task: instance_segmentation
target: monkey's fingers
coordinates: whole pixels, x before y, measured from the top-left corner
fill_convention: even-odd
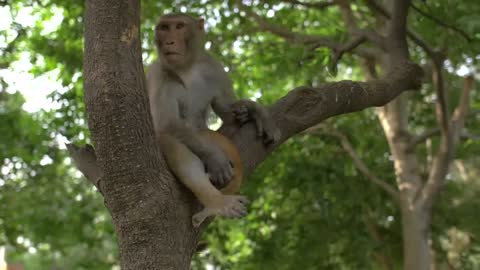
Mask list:
[[[243,111],[245,112],[234,112],[235,119],[241,123],[244,123],[248,121],[250,117],[249,118],[249,114],[248,111]]]
[[[238,199],[237,200],[244,205],[248,205],[250,202],[248,198],[244,196],[238,196]]]
[[[239,218],[245,216],[247,213],[247,209],[245,204],[248,200],[244,196],[234,195],[227,195],[225,196],[224,197],[224,204],[222,208],[217,214],[224,217],[233,218]]]
[[[261,117],[255,117],[255,123],[257,131],[257,135],[258,137],[262,137],[264,133],[264,129],[262,121],[260,118]]]
[[[232,208],[229,214],[231,215],[228,217],[235,218],[240,218],[246,216],[248,213],[247,209],[244,207],[240,207],[242,208]]]

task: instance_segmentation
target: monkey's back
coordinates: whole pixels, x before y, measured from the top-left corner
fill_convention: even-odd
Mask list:
[[[234,174],[232,179],[227,186],[222,189],[221,190],[223,194],[233,194],[237,192],[240,188],[241,183],[243,179],[243,164],[241,160],[240,154],[238,150],[234,144],[228,138],[221,134],[217,132],[209,130],[204,130],[200,132],[200,135],[211,143],[218,145],[225,153],[233,164],[233,172]]]

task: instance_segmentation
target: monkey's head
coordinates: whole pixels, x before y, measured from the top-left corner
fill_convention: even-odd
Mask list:
[[[181,69],[190,66],[198,55],[199,51],[203,49],[204,23],[204,19],[197,19],[185,14],[168,14],[162,16],[156,26],[155,31],[155,41],[161,61],[169,67],[176,69]]]

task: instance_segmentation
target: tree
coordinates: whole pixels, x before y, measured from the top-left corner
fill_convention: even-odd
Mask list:
[[[166,168],[155,141],[145,93],[140,52],[140,38],[139,1],[125,0],[121,1],[87,1],[85,20],[85,55],[84,59],[85,95],[89,124],[96,147],[96,154],[104,175],[97,184],[104,196],[106,205],[112,216],[119,242],[121,262],[123,269],[188,269],[191,258],[202,230],[194,230],[189,222],[192,214],[199,206],[188,192],[178,184]],[[271,107],[270,111],[282,132],[282,141],[266,150],[260,142],[252,141],[254,131],[252,126],[236,127],[222,127],[221,132],[231,138],[239,148],[248,174],[276,147],[295,134],[333,116],[361,110],[368,107],[383,105],[406,90],[418,88],[422,72],[420,68],[408,61],[407,33],[406,22],[410,1],[394,1],[391,16],[391,22],[384,38],[377,33],[365,31],[356,36],[346,44],[338,44],[317,36],[297,34],[271,26],[240,3],[237,3],[264,28],[297,42],[332,47],[337,53],[338,60],[343,53],[353,50],[366,40],[372,41],[384,50],[390,63],[385,78],[364,82],[345,81],[325,84],[318,87],[298,87]],[[338,1],[348,17],[348,4]],[[349,27],[356,29],[352,21]],[[411,257],[405,260],[409,266]]]
[[[65,140],[92,142],[86,126],[82,68],[84,21],[84,3],[77,1],[43,0],[8,0],[0,2],[0,83],[0,246],[7,247],[7,263],[21,262],[29,269],[110,269],[118,263],[117,248],[110,218],[100,194],[74,170],[63,148]],[[391,152],[374,108],[329,119],[286,141],[264,160],[243,184],[241,193],[252,199],[248,217],[234,221],[219,219],[209,225],[202,238],[208,242],[208,248],[194,256],[191,269],[284,269],[398,269],[403,266],[401,211],[399,205],[386,190],[398,190]],[[204,1],[146,1],[142,3],[141,39],[144,65],[154,58],[151,30],[160,13],[187,11],[207,19],[207,47],[228,69],[237,94],[243,98],[254,98],[265,104],[272,104],[296,85],[307,85],[315,89],[334,80],[348,79],[361,81],[370,76],[367,67],[375,66],[375,73],[385,74],[385,68],[378,59],[387,56],[374,42],[356,39],[361,43],[351,51],[334,50],[336,45],[354,44],[338,1],[253,1],[241,10],[231,1],[218,0]],[[431,78],[433,61],[412,37],[413,33],[446,59],[442,67],[447,107],[454,108],[458,105],[465,74],[478,68],[480,21],[479,1],[439,1],[412,1],[408,22],[409,50],[412,59],[421,64],[427,79],[420,91],[407,95],[408,130],[415,139],[427,135],[414,148],[420,175],[424,182],[441,137],[434,107],[438,100]],[[455,151],[455,158],[442,188],[442,196],[434,201],[429,224],[432,269],[478,269],[480,265],[479,245],[473,240],[480,235],[480,228],[475,217],[480,201],[478,182],[479,116],[478,91],[472,91],[469,112]],[[349,1],[349,6],[360,31],[381,32],[390,15],[382,6],[370,1]],[[32,103],[31,92],[55,90],[49,97],[56,106],[48,111],[27,112],[22,109]],[[59,86],[20,83],[9,74],[28,73],[32,76],[53,77]],[[300,38],[305,34],[318,38],[318,46]],[[28,102],[23,105],[20,94],[13,91],[21,91]]]

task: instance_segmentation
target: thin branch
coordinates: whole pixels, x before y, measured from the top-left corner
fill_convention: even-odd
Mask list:
[[[400,197],[399,193],[393,186],[389,185],[386,181],[382,180],[375,174],[371,171],[355,150],[348,138],[344,134],[337,130],[333,129],[324,129],[320,132],[337,138],[340,142],[344,150],[350,157],[354,163],[357,169],[369,180],[381,188],[390,195],[397,203],[400,201]]]
[[[296,0],[283,0],[283,2],[288,3],[295,5],[302,6],[309,8],[313,8],[321,10],[323,10],[329,7],[333,6],[337,4],[336,1],[317,2],[311,3],[307,3]]]
[[[440,128],[436,127],[425,131],[425,132],[419,135],[412,138],[409,144],[408,149],[409,151],[413,151],[415,147],[419,144],[423,143],[427,139],[439,134],[440,132]]]
[[[344,0],[337,0],[337,1],[339,5],[342,16],[348,31],[352,34],[358,31],[359,27],[357,22],[354,16],[350,6],[350,1]]]
[[[240,9],[246,13],[250,17],[256,21],[260,29],[270,32],[287,40],[294,43],[301,44],[321,44],[326,47],[333,48],[339,46],[336,42],[321,36],[314,35],[310,35],[298,33],[291,31],[286,28],[276,25],[270,23],[262,17],[257,14],[244,5],[241,0],[238,0],[237,2]]]
[[[464,86],[462,94],[460,98],[459,103],[453,114],[452,121],[451,126],[452,124],[452,132],[456,132],[455,136],[457,137],[459,136],[460,128],[464,126],[465,118],[467,116],[469,108],[470,97],[470,93],[474,87],[474,75],[467,75],[464,80]]]
[[[440,144],[440,148],[435,157],[432,165],[428,179],[423,189],[418,202],[428,208],[432,206],[434,201],[441,189],[445,181],[449,166],[453,159],[453,155],[460,136],[460,133],[464,126],[465,118],[468,112],[470,100],[470,93],[474,86],[474,77],[470,75],[465,77],[463,91],[458,105],[455,110],[451,121],[451,125],[448,134],[442,134],[442,139]]]
[[[245,12],[247,16],[253,19],[257,23],[259,28],[264,31],[269,32],[275,35],[283,38],[293,44],[298,44],[307,46],[310,50],[314,50],[320,47],[325,47],[333,49],[337,51],[341,51],[341,49],[347,46],[343,44],[332,40],[328,38],[318,35],[310,35],[298,33],[290,30],[284,27],[269,23],[268,21],[251,10],[246,6],[239,0],[236,1],[240,9]],[[350,50],[355,50],[356,53],[365,57],[371,57],[371,50],[364,49],[362,48],[358,48],[359,44]],[[369,32],[360,33],[358,34],[363,34],[365,37],[377,40],[378,42],[381,38],[370,33]],[[353,42],[349,42],[347,45],[349,45]]]
[[[379,226],[375,223],[373,217],[372,219],[371,214],[367,213],[367,214],[363,215],[363,219],[367,228],[368,231],[371,236],[377,243],[377,245],[384,245],[385,243],[384,238],[379,229]],[[381,248],[377,251],[373,253],[375,254],[377,259],[382,266],[384,270],[389,270],[393,269],[393,264],[391,256],[387,254],[386,250]]]
[[[423,16],[444,27],[450,29],[459,34],[469,42],[473,41],[473,38],[469,36],[470,35],[463,30],[453,25],[447,24],[444,20],[437,18],[430,14],[424,11],[417,6],[412,3],[411,6],[414,10]]]
[[[333,54],[331,68],[332,70],[336,70],[336,66],[342,57],[344,53],[352,51],[363,43],[369,40],[376,45],[385,51],[385,43],[383,38],[375,32],[366,30],[360,29],[353,13],[350,6],[350,2],[346,0],[337,0],[344,21],[348,31],[353,38],[345,44],[337,48],[333,48]]]
[[[359,46],[367,40],[365,36],[361,35],[363,36],[358,36],[354,38],[348,43],[344,45],[339,48],[334,48],[333,51],[333,55],[332,60],[331,69],[336,69],[336,67],[338,63],[341,59],[344,53],[353,51],[353,50]]]
[[[447,99],[446,95],[445,84],[443,73],[443,65],[444,59],[437,54],[432,56],[431,55],[433,61],[432,78],[433,86],[435,87],[437,96],[436,109],[436,113],[437,119],[441,127],[443,133],[446,134],[449,132],[449,122],[448,109],[446,99]]]

